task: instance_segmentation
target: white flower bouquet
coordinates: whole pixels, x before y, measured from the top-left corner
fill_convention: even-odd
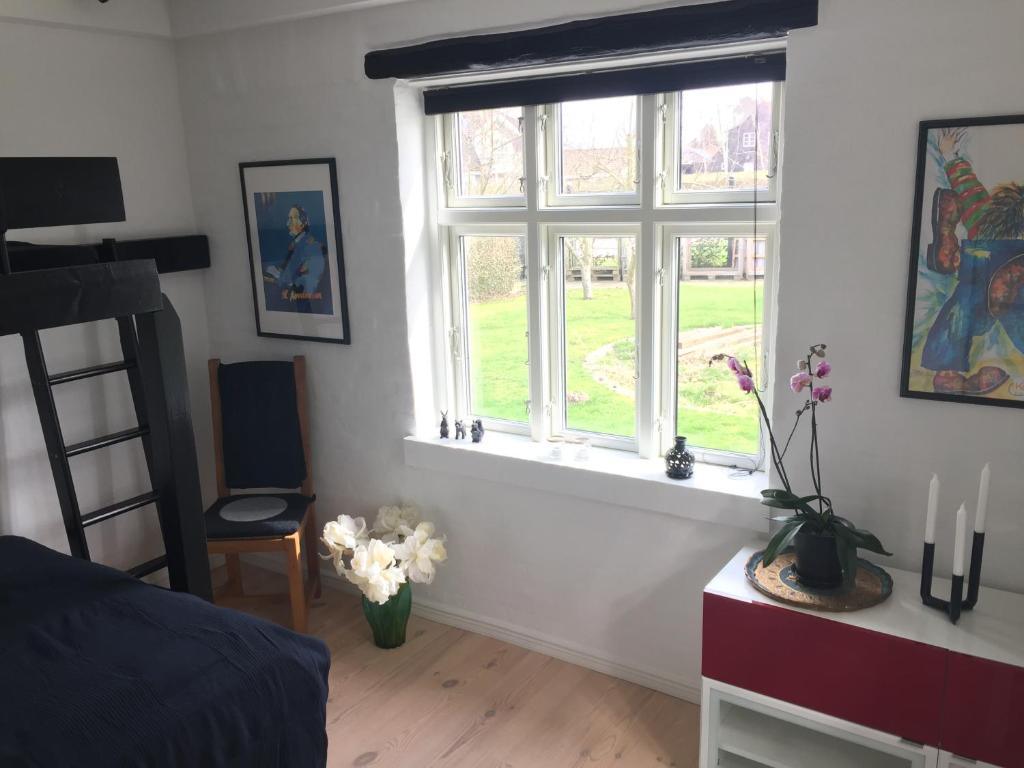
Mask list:
[[[380,508],[372,528],[368,530],[365,518],[343,515],[325,524],[322,539],[330,553],[325,559],[331,559],[337,573],[359,588],[367,600],[383,606],[398,594],[403,585],[410,582],[431,584],[436,573],[436,564],[447,560],[444,537],[436,537],[433,523],[421,521],[418,510],[410,506],[385,506]]]

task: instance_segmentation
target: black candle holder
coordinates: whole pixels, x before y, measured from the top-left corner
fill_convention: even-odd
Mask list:
[[[931,592],[933,573],[935,544],[925,542],[923,556],[920,593],[923,604],[945,612],[953,624],[957,623],[963,611],[972,610],[977,603],[980,585],[980,579],[985,537],[984,533],[973,532],[971,558],[966,600],[963,595],[964,575],[953,575],[950,598],[948,601],[933,596]]]

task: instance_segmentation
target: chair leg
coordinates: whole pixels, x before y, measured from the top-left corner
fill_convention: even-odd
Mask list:
[[[225,592],[228,594],[239,595],[244,595],[243,582],[240,558],[239,554],[236,553],[232,554],[225,554],[228,579]]]
[[[306,554],[308,577],[312,586],[312,593],[314,598],[319,598],[322,592],[320,570],[320,558],[318,554],[318,531],[314,505],[310,505],[305,522],[306,546]]]
[[[289,590],[293,628],[296,632],[307,633],[307,609],[304,591],[303,577],[301,567],[301,537],[297,532],[291,536],[287,537],[289,544],[287,551]]]

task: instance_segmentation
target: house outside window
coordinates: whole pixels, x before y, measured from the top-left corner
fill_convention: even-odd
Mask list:
[[[444,282],[447,363],[442,403],[460,419],[481,418],[490,430],[520,433],[541,441],[553,436],[587,438],[592,444],[658,456],[671,446],[674,434],[686,435],[704,460],[757,465],[763,445],[755,400],[739,392],[725,367],[707,365],[717,352],[742,355],[764,387],[767,355],[777,216],[777,160],[780,84],[762,83],[649,95],[607,98],[444,115],[436,121],[439,244]]]

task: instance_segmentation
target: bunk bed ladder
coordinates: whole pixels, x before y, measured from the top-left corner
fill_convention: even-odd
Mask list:
[[[139,578],[166,567],[171,589],[212,599],[201,494],[192,428],[180,321],[169,300],[161,294],[156,264],[149,260],[118,260],[114,240],[103,240],[104,259],[95,264],[13,272],[5,236],[9,229],[98,223],[125,220],[117,158],[0,158],[0,335],[20,334],[71,554],[82,559],[90,559],[86,528],[155,504],[166,554],[127,570]],[[136,419],[136,427],[69,445],[65,441],[53,395],[54,386],[124,371],[127,375]],[[135,439],[142,443],[152,491],[82,514],[69,459]],[[107,319],[117,321],[122,360],[65,372],[49,373],[39,330]]]
[[[149,475],[153,477],[153,459],[142,384],[138,361],[138,341],[135,325],[131,316],[115,317],[123,359],[119,362],[102,364],[51,375],[44,356],[39,331],[22,332],[25,356],[70,549],[73,556],[91,560],[85,529],[90,526],[159,502],[159,492],[151,491],[83,515],[79,504],[69,460],[73,457],[136,439],[141,440]],[[65,442],[53,394],[53,386],[124,371],[127,375],[137,427],[69,445]],[[153,573],[166,566],[166,554],[128,570],[139,577]],[[104,240],[103,247],[111,251],[112,260],[117,260],[114,240]]]

